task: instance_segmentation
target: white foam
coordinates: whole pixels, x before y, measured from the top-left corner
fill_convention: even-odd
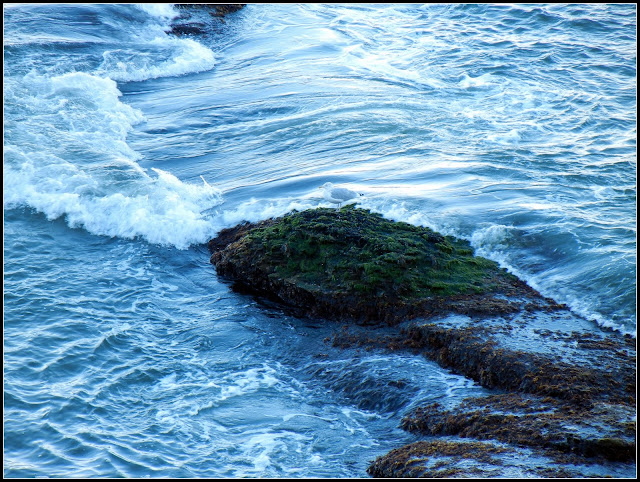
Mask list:
[[[476,254],[486,257],[490,254],[495,253],[496,249],[502,249],[506,248],[506,242],[510,234],[510,231],[514,229],[514,226],[496,225],[489,225],[491,226],[481,228],[474,231],[469,242],[476,248]]]
[[[83,72],[72,72],[49,77],[30,72],[23,78],[20,86],[6,94],[13,101],[24,106],[25,110],[32,115],[26,119],[20,118],[22,126],[15,129],[17,135],[21,136],[21,145],[29,145],[33,147],[42,147],[42,142],[60,144],[64,141],[89,143],[96,149],[101,147],[129,157],[137,156],[126,144],[126,137],[134,125],[145,120],[142,112],[119,101],[122,94],[113,80]],[[64,146],[55,145],[55,151],[60,151]],[[45,138],[38,137],[42,133],[46,134]]]
[[[162,20],[169,20],[179,15],[178,13],[172,4],[164,3],[156,4],[148,3],[143,4],[136,4],[135,6],[151,16],[158,18]]]
[[[426,227],[439,232],[445,235],[457,235],[457,232],[450,226],[436,222],[433,216],[421,210],[412,209],[408,207],[406,202],[398,202],[389,198],[384,197],[380,198],[373,198],[363,199],[357,206],[379,213],[384,217],[391,220],[406,222],[413,225]]]
[[[70,227],[81,227],[93,234],[130,239],[140,237],[154,244],[169,245],[184,249],[193,244],[207,242],[212,232],[211,221],[199,213],[203,207],[213,207],[221,202],[220,191],[213,186],[184,183],[170,173],[154,168],[157,177],[145,176],[140,179],[130,181],[129,193],[116,192],[102,196],[81,193],[97,179],[87,172],[79,172],[78,176],[67,177],[63,175],[42,184],[34,173],[38,170],[29,164],[27,171],[5,170],[5,206],[24,204],[44,213],[48,219],[52,220],[64,215]],[[74,186],[75,177],[87,177],[87,184]],[[130,193],[137,190],[138,194]]]
[[[521,135],[517,129],[512,129],[507,132],[501,132],[488,135],[486,138],[488,141],[497,143],[503,145],[510,145],[518,143],[521,139]]]
[[[259,474],[264,474],[273,464],[271,459],[271,455],[278,455],[278,452],[286,453],[291,451],[302,452],[302,446],[308,444],[312,437],[302,434],[289,431],[281,431],[274,433],[258,433],[252,436],[245,442],[240,445],[240,449],[248,456],[252,462],[254,471]],[[243,476],[250,476],[250,474],[243,474]]]
[[[211,70],[215,64],[215,57],[213,51],[193,39],[168,36],[163,34],[149,39],[142,39],[131,49],[126,48],[106,51],[103,54],[103,60],[98,69],[99,73],[117,81],[140,81],[165,77],[177,76]]]
[[[237,372],[229,374],[220,382],[221,386],[221,391],[219,400],[225,400],[232,397],[241,396],[271,387],[279,383],[276,369],[270,367],[265,364],[264,366],[248,369],[242,372]]]
[[[480,87],[486,87],[492,85],[492,77],[490,73],[486,73],[477,77],[471,77],[467,74],[463,74],[463,78],[458,82],[458,85],[463,88]]]
[[[221,203],[220,191],[206,182],[184,183],[173,175],[160,169],[144,170],[136,162],[141,156],[127,145],[126,139],[135,124],[143,120],[143,113],[119,101],[121,94],[113,80],[81,72],[74,72],[52,77],[27,74],[20,86],[10,85],[5,97],[13,102],[21,103],[30,116],[7,116],[6,125],[4,175],[3,180],[5,208],[21,205],[30,206],[53,220],[64,215],[70,227],[82,227],[94,234],[127,238],[142,237],[150,242],[184,248],[191,244],[205,242],[212,233],[211,220],[200,213]]]
[[[234,226],[243,221],[256,222],[273,217],[279,217],[293,210],[301,211],[307,209],[313,208],[319,206],[317,201],[294,198],[284,198],[272,200],[261,200],[253,198],[239,205],[234,209],[224,211],[216,215],[216,222],[219,229]]]
[[[165,33],[170,30],[169,20],[179,15],[171,4],[141,4],[136,6],[150,15],[154,19],[133,32],[128,42],[123,42],[122,47],[114,50],[107,50],[102,53],[103,60],[96,71],[96,74],[118,81],[141,81],[158,78],[178,76],[210,70],[215,66],[215,57],[213,51],[193,39],[173,36]]]

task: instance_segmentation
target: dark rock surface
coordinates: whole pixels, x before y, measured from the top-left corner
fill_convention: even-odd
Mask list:
[[[171,35],[180,36],[199,36],[206,35],[211,31],[215,31],[218,25],[225,22],[224,18],[228,15],[237,12],[246,6],[246,4],[175,4],[174,7],[180,11],[180,15],[173,19],[171,23],[171,28],[167,33]]]
[[[208,12],[211,16],[220,17],[224,16],[228,14],[233,13],[241,9],[247,5],[245,4],[175,4],[175,7],[181,10],[203,10]]]
[[[543,311],[521,313],[503,317],[479,318],[452,316],[431,320],[417,320],[404,324],[398,334],[375,338],[345,329],[333,336],[333,345],[347,347],[375,347],[379,349],[419,353],[495,392],[492,396],[470,398],[453,407],[435,403],[418,407],[403,418],[401,425],[404,429],[428,438],[447,437],[450,443],[467,443],[470,439],[499,444],[510,451],[526,449],[530,457],[541,457],[547,461],[531,474],[531,467],[520,468],[530,476],[552,476],[573,477],[609,475],[624,466],[627,473],[635,471],[636,437],[636,355],[635,339],[612,332],[599,331],[587,321],[567,311],[548,313]],[[445,476],[428,468],[444,456],[430,452],[421,459],[412,446],[405,446],[378,459],[370,466],[369,473],[375,476],[389,476],[394,467],[404,467],[394,476]],[[465,473],[460,465],[452,475],[469,476],[488,474],[476,465]],[[411,451],[411,469],[397,462],[404,457],[403,450]]]
[[[329,340],[335,346],[418,353],[494,392],[491,396],[470,398],[450,407],[435,403],[418,407],[403,418],[401,427],[426,439],[394,450],[372,462],[369,475],[384,477],[524,477],[573,477],[619,475],[635,472],[636,339],[602,329],[543,296],[490,261],[474,256],[468,243],[419,227],[390,221],[364,210],[347,207],[340,210],[319,208],[225,230],[208,243],[218,275],[233,282],[235,288],[282,303],[296,314],[348,323]],[[386,335],[376,335],[371,325],[387,324]]]
[[[402,426],[405,430],[432,435],[454,435],[465,438],[496,440],[512,445],[546,450],[546,454],[572,454],[585,457],[596,457],[611,461],[627,461],[635,459],[635,424],[620,422],[633,416],[633,408],[622,405],[613,410],[614,405],[603,403],[594,403],[588,407],[578,406],[549,397],[539,397],[515,393],[467,399],[461,406],[453,410],[446,410],[437,403],[416,409],[413,413],[403,419]],[[589,436],[595,431],[599,432],[597,437]]]

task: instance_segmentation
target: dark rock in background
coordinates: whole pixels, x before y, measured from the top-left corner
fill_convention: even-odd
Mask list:
[[[167,31],[168,34],[179,36],[189,36],[194,35],[198,36],[205,35],[211,31],[216,29],[220,24],[225,22],[224,17],[234,13],[242,9],[247,4],[175,4],[174,7],[180,11],[180,15],[173,19],[171,25],[171,30]]]

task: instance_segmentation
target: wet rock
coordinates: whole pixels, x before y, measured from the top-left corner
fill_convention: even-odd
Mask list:
[[[256,228],[262,228],[267,227],[273,224],[274,220],[269,220],[259,223],[252,223],[244,222],[232,228],[227,228],[220,231],[216,237],[208,241],[208,248],[211,253],[214,253],[222,250],[227,246],[237,241],[244,236],[250,231]]]
[[[206,25],[202,23],[192,23],[190,24],[183,24],[173,25],[170,31],[166,33],[178,36],[189,35],[199,35],[204,33],[203,27]]]
[[[634,338],[603,330],[550,299],[546,298],[490,260],[474,256],[468,243],[424,228],[387,220],[369,211],[348,206],[341,209],[317,209],[294,213],[257,223],[245,223],[223,231],[208,243],[218,275],[231,281],[235,288],[288,306],[294,314],[346,322],[328,341],[336,346],[418,353],[496,393],[490,396],[470,399],[455,407],[432,404],[418,407],[402,419],[403,428],[428,439],[398,448],[372,462],[368,472],[375,477],[584,477],[633,473],[635,466],[636,347]],[[406,389],[393,383],[372,384],[373,392],[386,391],[385,405],[397,407],[390,398]],[[526,460],[513,471],[514,460]]]
[[[570,401],[577,405],[589,405],[598,399],[615,403],[635,403],[635,352],[591,350],[584,348],[581,354],[584,359],[582,363],[570,363],[558,360],[548,355],[524,350],[515,350],[499,342],[485,327],[471,326],[460,328],[443,327],[432,323],[414,324],[404,332],[413,347],[422,347],[422,353],[442,365],[479,382],[482,386],[550,396]],[[534,349],[544,349],[545,340],[535,340]],[[601,369],[607,366],[615,366],[616,370]],[[619,340],[617,346],[623,351],[623,346]],[[609,339],[608,344],[613,345],[613,341]]]
[[[369,467],[367,471],[372,477],[391,478],[510,478],[514,479],[527,478],[566,478],[589,477],[610,477],[620,475],[615,464],[605,467],[601,467],[576,459],[552,460],[526,448],[510,446],[497,442],[475,442],[467,440],[448,440],[438,440],[420,441],[392,450],[387,454],[376,459]]]
[[[511,451],[506,448],[486,443],[475,442],[467,443],[436,441],[420,441],[391,451],[371,464],[367,471],[371,476],[388,478],[403,477],[419,477],[438,478],[466,476],[489,477],[501,472],[503,463],[496,455]]]
[[[180,36],[201,36],[216,31],[220,23],[225,23],[224,17],[238,11],[247,5],[245,4],[174,4],[175,8],[179,10],[180,15],[173,19],[170,30],[166,32],[171,35]]]
[[[499,318],[479,323],[470,318],[450,323],[443,319],[438,323],[415,322],[403,328],[401,334],[373,340],[344,333],[335,337],[334,344],[347,343],[360,346],[371,344],[393,350],[407,349],[420,353],[446,367],[475,380],[483,386],[497,390],[496,395],[467,399],[459,406],[446,408],[438,403],[418,407],[402,419],[402,426],[405,430],[431,437],[460,437],[460,443],[475,439],[498,441],[513,449],[525,447],[534,455],[550,460],[546,470],[536,476],[580,477],[597,472],[599,477],[621,468],[627,473],[635,471],[636,364],[635,345],[628,337],[617,333],[597,332],[592,325],[589,332],[574,331],[585,321],[570,313],[550,315],[542,311],[536,317],[529,313],[522,317]],[[475,472],[461,471],[458,476],[474,476]],[[382,473],[374,468],[379,461],[372,463],[372,474]],[[429,472],[424,472],[429,476],[439,476]],[[541,325],[551,328],[537,329]]]
[[[245,234],[226,243],[225,232],[210,242],[211,260],[219,275],[233,281],[238,289],[274,299],[294,309],[301,315],[364,323],[386,322],[392,324],[405,319],[453,312],[488,316],[518,312],[526,304],[545,309],[562,309],[562,307],[547,299],[490,260],[474,256],[468,242],[434,233],[430,229],[388,220],[377,214],[348,206],[341,209],[315,209],[287,215],[264,224],[236,227]]]
[[[334,346],[370,348],[419,353],[458,373],[475,380],[484,387],[496,390],[496,395],[465,400],[459,407],[445,407],[437,403],[418,407],[403,419],[402,426],[405,430],[431,437],[460,437],[460,443],[474,439],[499,441],[509,448],[526,447],[536,456],[546,458],[561,476],[581,476],[592,473],[585,468],[577,471],[576,466],[596,467],[600,477],[623,466],[629,474],[635,467],[636,360],[635,345],[630,337],[613,332],[601,332],[570,312],[548,313],[541,311],[535,316],[528,312],[523,316],[479,320],[465,317],[440,318],[437,323],[420,321],[405,324],[399,334],[379,336],[363,333],[344,327],[330,340]],[[372,468],[373,474],[388,473]],[[474,476],[464,470],[459,476]],[[426,476],[439,476],[429,470]],[[575,331],[582,327],[592,331]]]
[[[566,454],[574,455],[573,462],[584,463],[585,458],[598,458],[610,461],[626,461],[635,460],[635,435],[630,433],[625,423],[634,416],[633,407],[627,407],[622,414],[619,407],[612,407],[605,404],[596,404],[589,408],[580,407],[548,397],[544,398],[510,393],[466,400],[463,405],[453,410],[446,410],[437,403],[419,408],[402,420],[402,427],[409,431],[433,435],[456,435],[465,439],[496,440],[514,446],[524,446],[534,449],[561,462],[567,462]]]
[[[218,17],[222,17],[228,14],[233,13],[245,7],[247,4],[175,4],[174,6],[179,9],[184,10],[203,10],[208,12],[211,16]]]

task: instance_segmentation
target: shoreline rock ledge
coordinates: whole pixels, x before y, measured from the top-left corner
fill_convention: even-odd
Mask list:
[[[223,230],[208,245],[218,275],[232,283],[233,289],[276,302],[296,316],[321,318],[346,324],[329,340],[336,346],[418,353],[490,390],[492,395],[415,407],[399,424],[423,440],[398,448],[372,461],[367,472],[374,477],[508,477],[543,477],[628,476],[635,473],[636,395],[636,339],[606,330],[571,312],[566,306],[544,296],[490,260],[475,256],[468,242],[442,235],[427,228],[384,219],[381,215],[349,205],[341,209],[317,208]]]

